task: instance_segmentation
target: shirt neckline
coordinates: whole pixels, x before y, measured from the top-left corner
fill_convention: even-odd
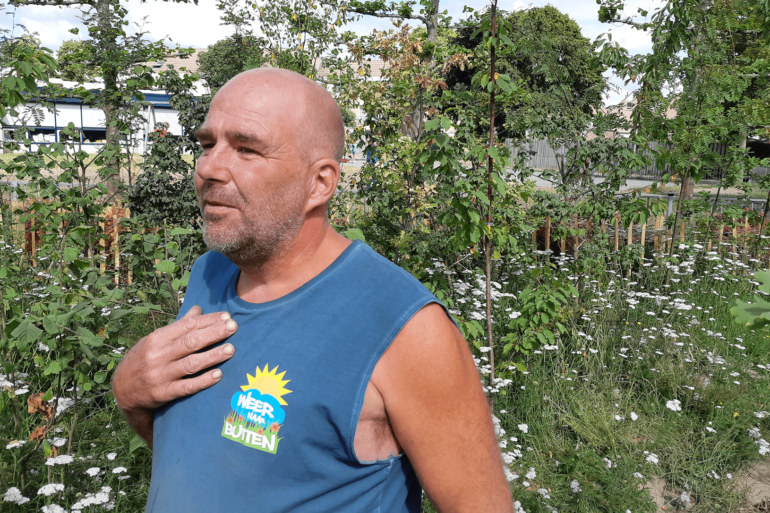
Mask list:
[[[237,282],[242,271],[235,265],[236,270],[232,274],[226,288],[226,297],[228,304],[237,307],[238,310],[249,312],[263,311],[284,305],[297,299],[309,290],[325,279],[352,257],[358,248],[363,247],[362,240],[355,240],[349,245],[343,251],[333,262],[318,274],[296,289],[281,297],[264,303],[253,303],[243,300],[237,293]]]

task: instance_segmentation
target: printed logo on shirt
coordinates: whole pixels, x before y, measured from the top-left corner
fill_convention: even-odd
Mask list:
[[[283,387],[290,381],[283,379],[286,370],[277,375],[278,365],[270,371],[266,363],[264,369],[256,368],[255,376],[247,375],[248,385],[241,386],[241,391],[236,392],[232,397],[230,405],[232,410],[225,419],[222,432],[222,436],[245,446],[273,454],[277,454],[278,444],[281,439],[278,434],[285,420],[285,412],[282,406],[288,405],[282,396],[292,392]]]

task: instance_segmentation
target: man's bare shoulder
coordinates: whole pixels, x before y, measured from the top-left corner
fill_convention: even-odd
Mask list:
[[[494,434],[490,412],[470,350],[458,328],[449,318],[441,304],[431,303],[420,310],[405,326],[377,364],[372,381],[380,393],[395,436],[414,467],[424,489],[437,508],[442,511],[483,511],[512,512],[512,500],[503,472],[501,457]]]

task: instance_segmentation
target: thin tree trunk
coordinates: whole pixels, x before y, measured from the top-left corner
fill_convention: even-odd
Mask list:
[[[490,349],[490,386],[494,384],[495,376],[494,346],[492,321],[491,274],[492,240],[490,236],[486,234],[486,299],[488,342]],[[488,188],[487,192],[488,198],[488,211],[487,215],[488,233],[490,233],[493,225],[492,217],[493,211],[492,194],[492,175],[494,167],[494,161],[491,155],[488,155]],[[490,94],[490,122],[489,149],[494,148],[495,136],[495,89],[493,88]],[[496,13],[497,1],[495,0],[492,5],[491,18],[491,37],[496,38]],[[491,49],[491,58],[490,81],[494,83],[495,79],[496,54],[494,44]]]

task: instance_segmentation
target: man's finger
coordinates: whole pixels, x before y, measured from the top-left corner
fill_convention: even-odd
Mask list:
[[[223,340],[231,336],[237,331],[238,325],[234,320],[230,319],[224,322],[220,321],[207,327],[191,331],[185,334],[172,343],[167,346],[170,353],[170,361],[179,360],[187,356],[197,352],[215,343]]]
[[[229,359],[234,355],[235,349],[232,344],[227,343],[207,351],[188,355],[175,363],[172,368],[170,374],[175,377],[183,377],[192,375]]]
[[[219,382],[222,377],[222,370],[215,369],[194,378],[176,380],[169,384],[166,390],[165,402],[167,402],[196,393],[209,387]]]
[[[155,333],[169,341],[180,338],[193,331],[207,328],[220,322],[229,320],[231,318],[229,313],[225,312],[217,312],[206,314],[196,314],[193,310],[200,312],[200,309],[193,307],[187,314],[170,325],[159,329]]]

